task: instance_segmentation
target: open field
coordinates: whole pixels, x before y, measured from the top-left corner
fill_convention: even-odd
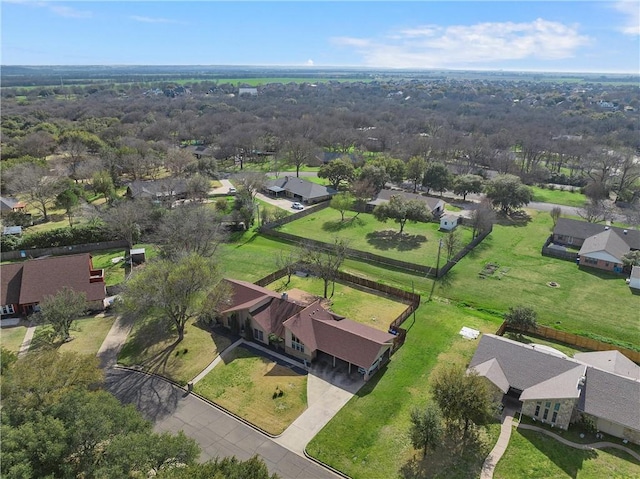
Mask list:
[[[283,232],[320,241],[331,242],[335,236],[346,240],[350,248],[369,252],[395,259],[423,265],[435,266],[437,261],[439,240],[445,238],[448,233],[439,231],[439,223],[406,223],[402,237],[398,234],[399,225],[390,220],[386,223],[379,222],[372,214],[362,213],[354,219],[356,212],[348,211],[345,215],[345,221],[341,221],[340,213],[332,208],[326,208],[316,213],[284,225],[277,229]],[[471,230],[465,227],[457,227],[461,241],[461,246],[471,242]],[[446,263],[446,253],[443,249],[441,257],[441,264]]]
[[[23,341],[27,330],[27,322],[23,322],[19,325],[14,327],[7,327],[0,329],[0,346],[16,353],[18,352]]]
[[[624,452],[612,449],[585,451],[566,446],[550,437],[538,432],[526,430],[513,430],[509,445],[502,459],[498,463],[493,476],[497,479],[508,479],[517,477],[538,478],[596,479],[607,478],[632,478],[640,476],[640,463]]]
[[[407,305],[393,300],[391,297],[386,297],[351,287],[345,284],[335,283],[335,293],[329,298],[331,302],[331,310],[350,319],[387,332],[390,323],[406,309]],[[284,292],[293,288],[297,288],[321,298],[323,294],[323,281],[318,278],[307,277],[303,278],[293,275],[290,283],[286,286],[286,277],[279,280],[266,287],[277,291]],[[330,284],[329,294],[333,291]]]
[[[74,322],[70,330],[70,334],[74,339],[65,343],[58,340],[52,343],[51,339],[53,332],[53,328],[49,325],[41,325],[36,328],[33,339],[31,344],[30,351],[36,351],[43,348],[55,348],[61,352],[76,352],[82,354],[95,355],[98,351],[115,320],[115,316],[102,313],[82,318]]]
[[[428,470],[436,465],[441,474],[428,477],[464,478],[477,476],[484,458],[493,445],[499,432],[499,426],[496,422],[480,435],[484,439],[477,448],[463,452],[458,450],[439,450],[425,461],[421,461],[422,451],[414,451],[408,437],[410,409],[425,403],[429,399],[430,376],[437,364],[467,364],[478,342],[463,339],[457,334],[464,325],[486,332],[494,332],[499,324],[474,316],[472,311],[439,302],[428,302],[418,309],[415,322],[410,317],[403,326],[409,329],[406,342],[383,369],[352,398],[349,402],[310,443],[307,449],[310,454],[354,478],[386,478],[399,477],[420,477],[411,472],[417,469]]]
[[[579,192],[566,191],[557,189],[553,190],[540,188],[535,186],[531,187],[534,195],[533,202],[539,202],[550,203],[581,208],[585,205],[587,199],[585,195]]]
[[[220,405],[270,433],[276,435],[282,433],[307,407],[307,375],[298,373],[289,367],[281,365],[247,348],[239,346],[224,354],[220,363],[200,381],[194,385],[195,392]]]
[[[129,335],[118,357],[118,363],[128,366],[141,365],[144,370],[162,375],[180,384],[184,385],[195,377],[211,363],[216,356],[230,344],[230,340],[226,337],[213,333],[190,321],[185,327],[184,341],[176,344],[177,334],[173,328],[169,328],[162,324],[157,323],[154,318],[146,318],[135,323],[132,331]]]

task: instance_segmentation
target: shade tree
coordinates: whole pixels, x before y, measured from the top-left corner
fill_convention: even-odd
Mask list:
[[[341,157],[330,162],[320,167],[318,174],[319,178],[327,179],[334,189],[338,189],[342,183],[349,183],[355,179],[355,169],[351,160],[347,157]]]
[[[399,195],[393,195],[388,202],[381,203],[374,208],[373,214],[376,219],[384,223],[391,218],[400,225],[400,229],[399,234],[402,234],[405,226],[407,222],[426,222],[430,220],[432,216],[425,203],[418,200],[408,200]]]
[[[424,457],[429,449],[434,450],[442,444],[443,435],[442,416],[436,404],[428,402],[425,406],[420,408],[416,407],[411,410],[410,417],[411,422],[409,435],[414,448],[423,450]]]
[[[454,193],[463,197],[463,201],[466,201],[467,194],[473,193],[477,194],[483,191],[484,180],[480,175],[464,174],[455,177],[453,181],[453,191]]]
[[[520,178],[514,175],[508,174],[501,174],[486,183],[485,188],[486,197],[490,199],[495,207],[499,208],[501,212],[507,215],[531,202],[533,198],[533,194],[532,190],[521,182]]]

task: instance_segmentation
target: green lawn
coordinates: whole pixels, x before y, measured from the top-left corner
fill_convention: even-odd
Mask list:
[[[225,337],[213,333],[191,321],[185,327],[185,333],[183,341],[176,344],[177,334],[173,328],[164,327],[152,318],[136,322],[123,347],[118,357],[118,362],[126,366],[140,366],[147,371],[162,375],[180,384],[184,385],[195,377],[211,363],[216,356],[230,344],[230,340]]]
[[[0,346],[16,353],[18,352],[26,334],[27,326],[27,322],[23,322],[19,325],[14,327],[8,327],[0,329]]]
[[[125,261],[123,260],[116,263],[112,263],[112,259],[121,257],[123,258],[127,256],[128,252],[123,248],[118,249],[106,250],[103,251],[92,253],[92,262],[95,269],[104,269],[105,277],[105,284],[108,286],[119,284],[123,282],[125,278]]]
[[[499,479],[524,478],[592,479],[635,478],[640,477],[640,463],[624,452],[611,449],[588,451],[584,451],[566,446],[550,437],[538,432],[526,430],[514,430],[507,450],[495,469],[494,478]]]
[[[71,351],[83,354],[96,355],[115,320],[115,316],[101,313],[91,316],[82,318],[74,322],[70,330],[71,341],[64,343],[58,340],[52,341],[53,328],[49,325],[40,325],[36,328],[32,342],[30,347],[30,351],[35,351],[42,348],[55,348],[62,352],[69,352]]]
[[[473,477],[478,474],[483,461],[497,438],[499,426],[493,423],[481,436],[485,438],[476,450],[451,452],[445,449],[421,462],[421,453],[413,450],[408,435],[410,409],[426,402],[429,397],[430,375],[437,364],[467,363],[478,342],[464,340],[457,334],[464,325],[486,332],[495,332],[499,324],[476,316],[474,311],[441,302],[428,302],[418,309],[415,322],[410,318],[403,326],[409,329],[406,342],[382,371],[366,384],[308,445],[307,450],[311,455],[354,478],[396,478],[402,469],[407,477],[416,477],[409,472],[416,469],[431,470],[430,477],[461,478]]]
[[[539,344],[552,347],[565,354],[569,357],[573,357],[577,353],[588,351],[590,351],[583,348],[574,347],[566,344],[541,338],[528,335],[520,335],[509,332],[504,335],[507,338],[527,344]]]
[[[493,232],[442,279],[438,283],[434,294],[442,297],[499,315],[503,313],[511,306],[522,304],[534,308],[538,314],[538,323],[579,334],[588,332],[635,345],[640,345],[640,329],[638,325],[638,297],[631,294],[622,276],[590,269],[580,269],[572,262],[542,256],[540,250],[553,225],[549,213],[530,211],[531,220],[527,225],[495,226]],[[500,272],[481,280],[478,274],[488,262],[498,263]],[[548,282],[557,282],[560,287],[554,288],[547,286]]]
[[[345,221],[341,221],[341,216],[339,212],[331,208],[327,208],[282,226],[278,230],[290,234],[321,241],[332,242],[334,237],[344,238],[352,249],[360,250],[399,260],[425,265],[436,265],[437,261],[439,240],[445,238],[448,233],[440,232],[438,223],[406,223],[402,237],[399,233],[399,226],[391,220],[386,223],[381,223],[370,214],[363,213],[354,219],[355,213],[350,211],[345,214]],[[462,246],[470,242],[471,238],[471,229],[464,227],[458,227]],[[443,249],[441,259],[442,265],[446,260],[446,254]]]
[[[345,284],[336,283],[334,295],[330,298],[331,310],[350,319],[387,332],[390,324],[394,320],[407,308],[407,304],[395,301],[390,297],[383,296],[351,287]],[[303,278],[294,275],[287,286],[285,277],[266,287],[281,292],[296,288],[322,298],[323,292],[323,281],[318,278],[307,277]],[[330,284],[328,293],[331,294],[332,288]]]
[[[585,195],[579,192],[566,191],[557,189],[552,190],[540,188],[541,187],[532,186],[531,188],[533,192],[533,201],[536,202],[550,203],[575,207],[583,207],[587,199]]]
[[[237,347],[222,356],[223,361],[194,386],[195,392],[213,401],[266,431],[275,435],[282,433],[307,407],[307,375],[297,373],[288,367],[280,365],[246,347]]]

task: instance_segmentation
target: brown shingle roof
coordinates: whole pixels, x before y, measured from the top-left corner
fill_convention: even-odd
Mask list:
[[[91,259],[89,253],[73,255],[51,257],[27,261],[22,264],[23,268],[19,304],[39,303],[46,295],[55,295],[62,287],[67,286],[77,292],[85,292],[88,301],[103,300],[106,295],[104,282],[90,282]]]
[[[0,305],[19,304],[20,292],[22,277],[23,263],[14,263],[12,264],[5,264],[0,266],[1,295],[0,296]]]
[[[277,298],[273,298],[268,303],[251,312],[253,318],[267,334],[274,334],[280,337],[284,337],[284,329],[283,325],[284,321],[301,311],[304,307],[289,301]]]
[[[227,308],[221,312],[224,313],[246,309],[250,310],[255,306],[261,305],[267,298],[280,298],[279,294],[273,291],[263,287],[244,281],[232,279],[225,279],[232,287],[231,298]]]
[[[360,367],[368,369],[378,357],[382,348],[391,345],[395,337],[391,334],[336,315],[326,310],[316,301],[286,321],[284,325],[308,347],[312,350],[319,350]]]

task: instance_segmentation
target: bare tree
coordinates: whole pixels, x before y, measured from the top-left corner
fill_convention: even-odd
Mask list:
[[[139,240],[144,226],[148,219],[149,212],[150,208],[148,203],[144,201],[122,201],[115,206],[105,211],[101,218],[106,224],[118,237],[127,242],[128,248],[132,248],[135,243]]]
[[[554,228],[562,214],[562,210],[560,206],[556,206],[551,209],[550,214],[551,217],[553,221]]]
[[[337,274],[346,256],[347,243],[344,239],[335,238],[332,244],[324,246],[318,246],[315,244],[307,244],[303,246],[300,255],[301,260],[306,263],[314,274],[322,279],[324,283],[324,298],[328,298],[328,288],[329,282],[333,282],[333,287],[331,296],[333,296]]]
[[[9,191],[13,193],[21,193],[26,195],[30,204],[36,209],[42,213],[45,222],[49,220],[48,210],[53,204],[57,195],[63,190],[64,186],[58,177],[49,176],[46,169],[31,163],[25,163],[12,168],[8,174],[9,177],[7,183]]]
[[[285,150],[287,164],[296,167],[296,177],[299,177],[299,172],[300,168],[309,162],[313,155],[314,148],[315,148],[312,142],[304,138],[293,138],[286,143]]]
[[[471,217],[472,235],[474,238],[491,229],[495,220],[496,216],[490,200],[484,199],[472,213]]]
[[[605,220],[611,217],[611,213],[610,208],[606,205],[604,201],[600,200],[596,200],[592,199],[586,203],[585,207],[578,210],[577,212],[580,217],[591,223],[597,223]]]
[[[447,261],[450,261],[452,257],[456,254],[462,244],[459,231],[456,228],[448,233],[444,240],[444,244],[447,255]]]

